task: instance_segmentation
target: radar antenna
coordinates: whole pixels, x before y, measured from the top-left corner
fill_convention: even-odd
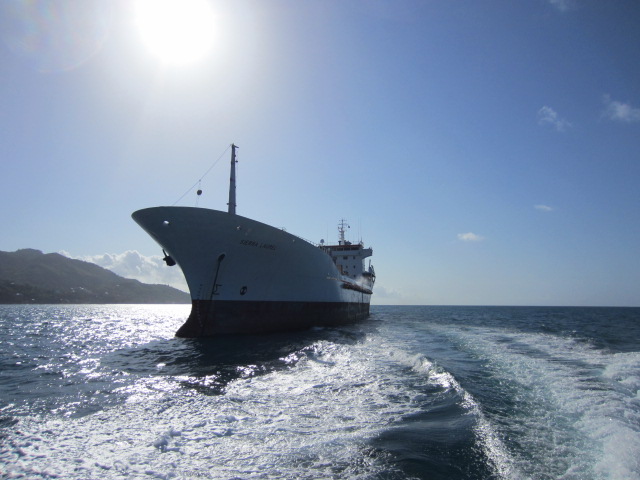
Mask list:
[[[344,245],[348,244],[345,239],[345,228],[350,228],[350,227],[345,219],[341,219],[338,225],[339,237],[339,245]]]

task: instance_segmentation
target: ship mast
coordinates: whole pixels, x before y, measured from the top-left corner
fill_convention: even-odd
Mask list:
[[[231,145],[232,150],[231,155],[231,164],[230,181],[229,192],[228,213],[235,215],[236,213],[236,162],[236,150],[238,147],[234,144]]]
[[[338,225],[339,236],[339,240],[338,244],[341,245],[346,245],[347,243],[345,240],[345,227],[350,228],[345,219],[341,219],[340,223]]]

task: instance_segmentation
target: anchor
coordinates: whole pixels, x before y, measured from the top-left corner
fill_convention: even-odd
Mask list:
[[[162,250],[165,256],[164,256],[163,260],[166,264],[167,266],[172,267],[170,266],[175,266],[176,264],[175,260],[169,255],[166,253],[164,249]]]

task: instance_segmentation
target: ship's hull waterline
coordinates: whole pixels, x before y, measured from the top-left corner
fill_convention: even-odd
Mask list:
[[[371,292],[369,284],[342,274],[331,255],[321,248],[277,228],[237,215],[210,209],[187,207],[153,207],[134,212],[132,217],[166,252],[182,269],[191,294],[192,310],[186,322],[175,335],[186,337],[210,336],[219,334],[260,333],[306,329],[315,326],[333,326],[355,322],[368,317]]]

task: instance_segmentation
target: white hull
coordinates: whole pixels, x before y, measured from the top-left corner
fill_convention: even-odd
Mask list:
[[[277,228],[237,215],[209,209],[186,207],[154,207],[134,212],[132,216],[137,223],[154,238],[183,271],[192,297],[193,309],[188,321],[177,334],[183,336],[198,336],[222,333],[249,333],[307,328],[313,325],[333,325],[360,320],[368,315],[372,282],[365,278],[355,279],[341,274],[333,257],[321,248]]]

